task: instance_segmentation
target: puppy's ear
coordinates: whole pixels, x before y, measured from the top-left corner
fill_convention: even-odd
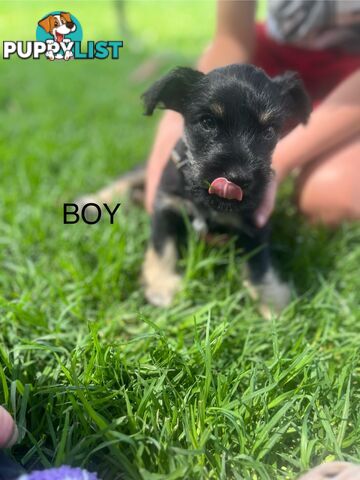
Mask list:
[[[70,13],[66,12],[62,12],[61,11],[60,16],[64,18],[67,23],[72,22]]]
[[[48,33],[49,33],[51,29],[51,25],[50,21],[51,15],[49,15],[49,16],[39,21],[38,24],[41,27]]]
[[[310,98],[301,79],[297,73],[292,71],[287,71],[282,75],[274,78],[274,80],[278,85],[284,102],[284,106],[286,113],[286,118],[285,127],[286,133],[300,123],[306,124],[312,109],[312,106]]]
[[[145,115],[151,115],[158,104],[160,104],[162,108],[173,110],[182,113],[187,97],[194,86],[205,74],[187,67],[178,67],[156,82],[142,95],[145,107]]]

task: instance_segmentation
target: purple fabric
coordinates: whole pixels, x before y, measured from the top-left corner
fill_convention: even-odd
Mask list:
[[[54,468],[41,471],[35,471],[29,474],[21,476],[18,480],[100,480],[95,473],[91,473],[85,470],[78,468],[72,468],[68,466],[63,466],[59,468]]]

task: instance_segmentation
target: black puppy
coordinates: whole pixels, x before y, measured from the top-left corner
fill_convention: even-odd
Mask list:
[[[143,95],[146,115],[151,115],[157,105],[182,113],[185,123],[184,134],[174,149],[162,176],[156,198],[152,220],[152,233],[143,268],[143,278],[147,300],[158,306],[168,306],[180,287],[180,276],[176,273],[177,243],[184,229],[184,211],[188,214],[195,229],[202,232],[228,232],[236,234],[245,252],[250,254],[248,262],[248,279],[263,307],[273,307],[279,312],[289,300],[289,290],[286,284],[281,283],[271,265],[269,246],[269,225],[258,229],[254,223],[254,212],[261,202],[272,174],[271,165],[271,156],[277,142],[284,133],[299,123],[306,123],[311,109],[309,98],[299,77],[293,71],[271,79],[262,70],[251,65],[231,65],[206,74],[187,68],[177,68],[152,85]]]

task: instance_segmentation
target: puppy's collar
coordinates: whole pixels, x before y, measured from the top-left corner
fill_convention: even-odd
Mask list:
[[[188,161],[188,148],[185,136],[182,136],[177,143],[173,149],[170,157],[177,169],[179,169],[179,170],[185,166]]]
[[[176,150],[175,148],[174,148],[171,154],[171,157],[170,157],[174,164],[175,164],[176,168],[180,170],[187,162],[186,156],[185,158],[182,158]]]

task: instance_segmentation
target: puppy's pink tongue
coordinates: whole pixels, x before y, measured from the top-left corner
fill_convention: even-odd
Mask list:
[[[211,184],[208,191],[209,194],[214,194],[222,198],[230,200],[236,199],[235,200],[241,201],[243,197],[243,192],[241,187],[229,181],[223,177],[219,177],[214,180]]]

